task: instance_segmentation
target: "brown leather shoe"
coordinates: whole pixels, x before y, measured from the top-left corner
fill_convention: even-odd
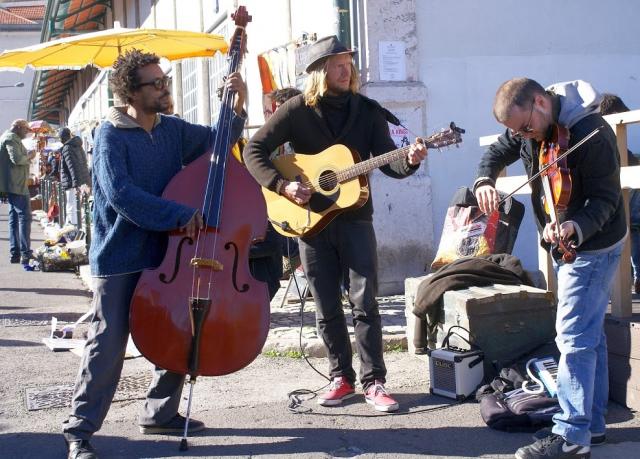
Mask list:
[[[99,459],[95,451],[91,445],[88,440],[79,440],[67,442],[68,452],[68,459]]]

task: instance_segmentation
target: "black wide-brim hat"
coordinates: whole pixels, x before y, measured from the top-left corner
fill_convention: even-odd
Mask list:
[[[316,69],[322,61],[331,56],[345,54],[353,55],[357,51],[346,48],[338,39],[334,34],[330,36],[324,37],[318,40],[309,47],[307,58],[308,63],[305,70],[308,73]]]

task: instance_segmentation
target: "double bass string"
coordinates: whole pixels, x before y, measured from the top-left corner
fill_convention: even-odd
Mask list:
[[[232,106],[234,92],[230,91],[225,87],[223,91],[222,103],[215,136],[209,173],[208,187],[210,193],[216,190],[224,191],[223,185],[218,187],[219,182],[224,184],[228,151],[231,146]],[[222,196],[218,196],[217,209],[212,209],[214,198],[210,198],[207,209],[203,208],[203,216],[211,216],[215,211],[217,219],[217,226],[215,234],[211,235],[213,241],[210,258],[214,260],[217,249],[218,237],[221,223],[222,203]],[[238,68],[240,60],[238,51],[241,37],[234,37],[235,42],[229,54],[230,61],[228,75]],[[201,286],[199,272],[196,276],[195,265],[194,268],[192,290],[196,289],[196,294],[199,298]],[[210,299],[214,270],[210,268],[207,291],[207,299]],[[198,230],[196,253],[198,253],[201,231]],[[204,236],[205,248],[209,235],[206,230]],[[226,160],[220,161],[224,154]]]

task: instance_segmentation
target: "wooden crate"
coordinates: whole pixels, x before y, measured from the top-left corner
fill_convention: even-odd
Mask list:
[[[622,319],[611,317],[607,317],[605,324],[609,357],[610,399],[636,410],[640,410],[640,314],[634,314],[630,319]]]

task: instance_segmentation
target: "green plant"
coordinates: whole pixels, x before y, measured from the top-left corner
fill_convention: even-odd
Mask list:
[[[268,357],[283,357],[297,359],[301,359],[303,356],[301,352],[297,350],[293,350],[279,351],[275,349],[269,349],[262,354]]]

